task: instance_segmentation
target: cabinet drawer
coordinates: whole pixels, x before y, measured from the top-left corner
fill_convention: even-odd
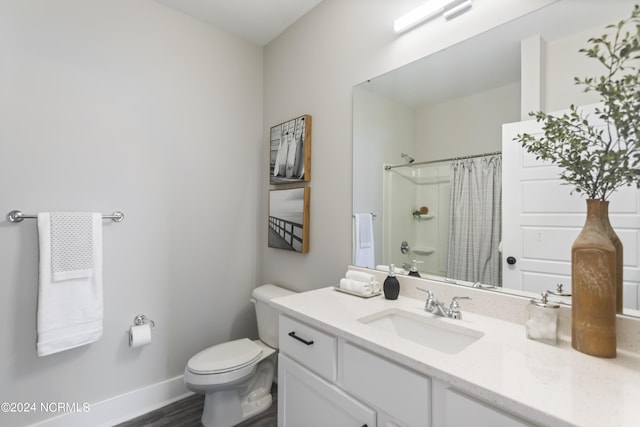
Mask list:
[[[336,380],[337,372],[337,342],[336,338],[288,317],[281,315],[279,322],[279,338],[280,352],[287,355],[302,365],[326,379],[332,382]]]
[[[343,364],[341,370],[344,390],[352,394],[367,404],[385,412],[404,425],[413,426],[429,426],[431,421],[430,403],[431,399],[431,384],[429,378],[421,375],[377,356],[346,342],[343,346]]]

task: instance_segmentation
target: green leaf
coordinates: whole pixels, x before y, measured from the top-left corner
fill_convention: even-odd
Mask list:
[[[515,138],[527,152],[535,154],[537,159],[553,162],[563,169],[560,176],[564,184],[573,185],[573,191],[606,200],[612,192],[623,186],[634,185],[640,189],[640,69],[635,62],[640,58],[640,5],[635,5],[630,18],[605,28],[617,31],[611,40],[609,34],[588,39],[589,46],[578,51],[598,61],[607,70],[601,75],[574,79],[574,84],[583,86],[583,92],[598,92],[604,107],[596,108],[595,115],[604,125],[595,126],[588,117],[582,115],[573,104],[569,113],[556,118],[541,111],[528,113],[541,124],[542,134],[538,136],[522,134]]]

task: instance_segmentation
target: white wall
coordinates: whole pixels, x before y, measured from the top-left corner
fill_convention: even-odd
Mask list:
[[[571,104],[578,105],[588,105],[599,101],[597,93],[592,92],[584,93],[584,86],[574,84],[574,77],[598,76],[606,74],[606,69],[598,60],[588,57],[578,50],[592,46],[586,41],[591,38],[605,34],[604,26],[614,22],[604,20],[603,25],[591,28],[586,31],[575,34],[573,36],[546,43],[545,90],[545,111],[551,112],[568,109]],[[631,11],[630,7],[623,9],[620,19],[624,18]]]
[[[502,140],[502,124],[519,120],[520,116],[520,83],[514,83],[467,96],[450,100],[430,107],[418,110],[416,122],[417,156],[418,160],[432,160],[443,159],[473,154],[479,154],[501,150]],[[491,109],[485,106],[491,104]]]
[[[310,252],[304,255],[266,248],[266,225],[261,232],[262,277],[264,281],[282,284],[296,290],[305,290],[336,284],[351,261],[352,107],[352,89],[354,85],[456,43],[550,2],[539,0],[509,2],[490,0],[475,2],[471,11],[449,22],[439,18],[400,36],[392,32],[392,20],[424,2],[415,0],[325,0],[265,48],[264,74],[265,90],[263,140],[267,141],[266,130],[272,125],[304,113],[313,115],[312,177],[311,181]],[[262,215],[266,219],[268,183],[264,180],[262,187],[261,203]],[[261,172],[266,176],[268,166],[265,161]]]
[[[36,357],[37,239],[35,220],[12,224],[0,219],[0,402],[95,402],[181,375],[188,358],[207,346],[234,337],[255,336],[255,317],[248,299],[257,281],[257,236],[267,227],[257,215],[263,172],[262,85],[262,50],[150,0],[19,0],[1,0],[0,11],[0,216],[15,208],[27,213],[55,210],[123,211],[127,217],[120,223],[104,222],[104,336],[94,344],[42,358]],[[137,313],[144,313],[156,322],[151,346],[129,349],[126,331]],[[51,415],[39,412],[24,414],[0,414],[1,426],[21,426]]]
[[[353,131],[354,139],[364,142],[353,147],[353,175],[362,178],[354,182],[353,191],[359,196],[353,198],[353,212],[367,212],[376,214],[374,222],[374,238],[375,260],[380,262],[383,258],[383,224],[385,220],[382,197],[383,179],[388,173],[383,170],[382,164],[400,164],[405,162],[399,155],[403,152],[412,155],[415,151],[415,114],[414,110],[393,100],[371,91],[364,85],[354,89],[353,94]]]

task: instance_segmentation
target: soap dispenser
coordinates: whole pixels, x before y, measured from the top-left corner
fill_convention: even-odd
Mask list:
[[[548,301],[548,294],[543,292],[540,299],[532,299],[527,307],[526,324],[526,332],[527,338],[540,341],[545,343],[554,345],[557,344],[558,314],[559,304]]]
[[[395,276],[394,269],[395,271],[395,267],[392,263],[389,268],[389,273],[383,284],[383,289],[385,298],[391,300],[396,300],[399,294],[400,286],[398,279]]]
[[[417,277],[421,277],[417,269],[417,262],[416,260],[412,260],[412,262],[409,273],[407,274],[410,276]]]

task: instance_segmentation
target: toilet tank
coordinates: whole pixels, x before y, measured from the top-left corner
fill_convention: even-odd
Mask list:
[[[256,288],[252,293],[252,301],[255,305],[258,330],[260,340],[269,346],[276,349],[279,348],[278,343],[278,318],[279,312],[270,305],[270,300],[279,297],[294,294],[295,292],[270,284],[266,284]]]

